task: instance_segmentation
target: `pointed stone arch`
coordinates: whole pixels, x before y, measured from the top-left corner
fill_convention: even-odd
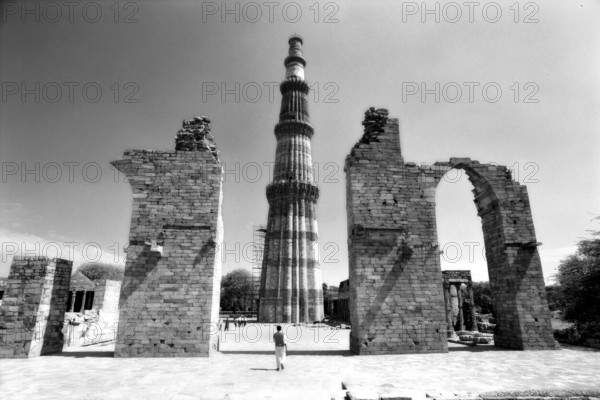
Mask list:
[[[351,337],[351,351],[360,354],[447,352],[445,311],[435,211],[435,193],[440,180],[450,169],[457,168],[466,172],[472,184],[478,214],[481,218],[493,298],[497,313],[496,345],[516,349],[555,349],[542,271],[526,187],[512,180],[507,167],[480,163],[467,158],[454,158],[449,161],[426,165],[407,163],[402,159],[397,119],[388,119],[387,110],[371,108],[365,115],[363,135],[346,159],[347,198]]]
[[[530,206],[527,188],[512,179],[511,173],[506,166],[491,164],[482,164],[467,158],[452,158],[448,163],[439,162],[435,164],[437,170],[443,175],[451,169],[459,169],[465,172],[473,186],[474,200],[478,215],[481,219],[485,245],[491,291],[496,314],[495,344],[502,347],[518,349],[537,349],[554,348],[555,344],[553,336],[540,258],[537,248],[541,243],[537,242]],[[441,178],[436,174],[436,188]]]

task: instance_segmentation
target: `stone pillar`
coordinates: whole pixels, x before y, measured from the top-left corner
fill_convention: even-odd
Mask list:
[[[460,330],[458,323],[459,309],[458,292],[455,284],[451,283],[449,287],[450,301],[451,312],[452,324],[454,330]]]
[[[131,150],[124,152],[124,159],[111,163],[126,175],[133,191],[133,207],[124,279],[121,290],[119,321],[115,357],[175,357],[208,356],[217,344],[216,324],[218,320],[221,270],[219,249],[222,245],[223,231],[221,214],[222,196],[222,169],[210,130],[208,117],[197,117],[190,121],[185,121],[177,136],[176,151]]]
[[[83,290],[82,301],[81,309],[78,311],[83,314],[85,311],[86,297],[87,291],[85,290]]]
[[[464,300],[463,295],[461,284],[457,284],[459,285],[455,285],[456,289],[457,297],[458,312],[457,319],[458,330],[461,331],[465,330],[465,327],[463,311],[463,304]]]
[[[452,308],[450,289],[450,285],[444,276],[443,290],[445,306],[446,313],[447,333],[447,338],[452,338],[455,336],[454,331]]]
[[[467,291],[471,306],[471,316],[472,326],[470,327],[466,327],[471,331],[478,331],[477,321],[476,316],[476,311],[474,299],[474,295],[472,285],[470,282],[468,285],[467,283]]]
[[[74,308],[76,296],[76,291],[71,291],[72,295],[71,300],[71,304],[68,311],[70,312],[74,312],[75,311]]]
[[[62,330],[69,289],[72,266],[72,261],[60,259],[50,259],[46,257],[23,257],[15,256],[12,262],[5,293],[0,310],[0,358],[28,358],[62,351],[63,343],[63,337]]]
[[[476,320],[476,316],[472,286],[471,272],[467,270],[446,270],[442,272],[444,283],[449,301],[446,304],[446,311],[450,318],[448,320],[452,327],[453,332],[456,324],[456,330],[462,330],[477,331]],[[470,306],[465,308],[465,304]],[[468,315],[464,314],[468,311]]]

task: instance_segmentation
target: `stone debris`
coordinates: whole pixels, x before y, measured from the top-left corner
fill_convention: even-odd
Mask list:
[[[205,116],[197,116],[190,120],[183,120],[182,127],[177,133],[176,140],[176,151],[190,151],[209,150],[217,160],[219,155],[213,135],[211,134],[210,123],[211,122],[209,118]]]
[[[362,123],[364,127],[364,133],[362,137],[359,142],[354,146],[357,147],[362,143],[368,144],[373,141],[378,141],[378,135],[384,132],[384,128],[387,122],[388,118],[388,110],[383,108],[376,109],[375,107],[370,107],[365,113],[364,119]]]
[[[476,332],[468,331],[457,331],[458,340],[450,339],[448,340],[455,343],[468,344],[490,344],[493,340],[493,334],[487,333]]]
[[[493,332],[496,327],[496,324],[490,322],[482,321],[481,322],[477,322],[477,326],[479,331],[492,332]]]
[[[430,392],[426,394],[426,399],[439,400],[465,400],[480,399],[479,394],[471,392],[462,391],[458,392],[446,391],[442,391],[438,392]]]

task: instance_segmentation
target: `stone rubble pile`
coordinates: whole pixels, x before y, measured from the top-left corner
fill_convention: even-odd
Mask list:
[[[493,339],[493,334],[479,332],[463,331],[459,331],[455,333],[457,334],[460,342],[464,342],[472,344],[489,344]]]
[[[364,127],[364,133],[362,137],[359,142],[368,144],[372,141],[378,141],[377,137],[379,134],[384,132],[384,126],[386,125],[388,118],[388,110],[383,108],[375,109],[375,107],[370,107],[365,113],[364,119],[362,123]]]
[[[177,133],[176,140],[176,151],[194,151],[206,149],[210,151],[217,160],[218,158],[218,152],[210,127],[210,119],[205,116],[197,116],[190,120],[183,120],[182,127]]]
[[[496,324],[484,321],[480,322],[477,322],[477,326],[479,330],[479,331],[486,332],[493,332],[496,327]]]

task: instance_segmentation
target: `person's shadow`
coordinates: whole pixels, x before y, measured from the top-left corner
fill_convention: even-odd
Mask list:
[[[250,368],[250,370],[263,371],[277,371],[277,369],[275,368],[270,369],[268,368]]]

